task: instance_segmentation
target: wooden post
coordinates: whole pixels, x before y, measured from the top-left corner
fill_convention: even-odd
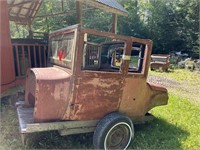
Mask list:
[[[31,23],[28,23],[28,28],[29,34],[29,38],[33,38],[33,34],[31,26]]]
[[[61,3],[62,11],[64,11],[64,4],[63,0],[61,0]]]
[[[1,83],[0,90],[1,93],[8,89],[9,88],[15,86],[15,72],[14,65],[13,48],[11,42],[9,20],[8,7],[7,0],[0,0],[0,64],[0,79]]]
[[[115,33],[116,35],[117,31],[117,14],[114,14],[113,12],[112,17],[112,33]]]
[[[78,1],[76,1],[76,5],[77,17],[77,23],[81,25],[82,28],[82,3]]]

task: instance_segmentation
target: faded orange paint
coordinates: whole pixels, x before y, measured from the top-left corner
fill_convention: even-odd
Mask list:
[[[63,62],[48,68],[39,68],[31,69],[27,76],[26,85],[26,94],[25,96],[26,104],[34,107],[34,116],[35,122],[43,122],[61,120],[93,120],[100,119],[109,113],[117,111],[121,112],[132,118],[144,116],[150,109],[156,106],[167,104],[168,97],[167,90],[164,88],[147,82],[148,69],[150,64],[150,60],[152,44],[151,40],[143,40],[131,37],[116,35],[116,34],[83,29],[78,26],[74,26],[55,32],[50,35],[50,39],[55,36],[62,36],[65,34],[75,34],[72,58],[74,58],[71,63],[73,68],[69,68],[62,66]],[[125,41],[125,55],[130,56],[132,49],[132,43],[137,42],[145,45],[144,59],[143,61],[141,72],[129,72],[129,59],[124,59],[122,64],[123,66],[121,70],[116,72],[112,72],[89,70],[82,70],[84,42],[84,33],[95,35],[98,35],[108,37]]]
[[[68,99],[70,83],[71,74],[64,71],[56,67],[50,67],[48,68],[37,68],[31,69],[27,77],[26,88],[25,101],[27,106],[34,107],[34,119],[36,122],[49,121],[61,120],[66,109],[68,105]]]

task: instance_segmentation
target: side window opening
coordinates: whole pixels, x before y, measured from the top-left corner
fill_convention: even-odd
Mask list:
[[[85,39],[83,51],[83,55],[82,70],[91,70],[95,71],[112,72],[120,72],[121,67],[123,64],[124,55],[125,43],[124,41],[114,40],[110,38],[98,36],[90,36],[90,35]],[[130,58],[128,71],[131,73],[137,72],[138,73],[142,72],[143,60],[144,62],[145,45],[143,44],[133,42],[131,52]]]
[[[101,45],[100,45],[96,43],[89,42],[85,42],[84,44],[83,57],[83,68],[87,70],[99,70],[100,66],[101,59],[100,54],[101,56]]]
[[[118,67],[114,67],[112,64],[113,59],[111,58],[114,57],[114,52],[116,48],[125,46],[123,41],[113,41],[113,39],[112,38],[104,37],[100,36],[88,35],[84,42],[83,55],[82,70],[88,70],[101,71],[114,72],[118,72],[120,71]]]
[[[133,43],[132,47],[131,56],[129,64],[129,72],[140,72],[142,71],[142,67],[144,59],[144,57],[145,45],[137,43]]]

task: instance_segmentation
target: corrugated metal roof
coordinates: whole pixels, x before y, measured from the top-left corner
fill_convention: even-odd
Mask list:
[[[9,12],[9,17],[11,21],[14,21],[21,24],[28,24],[32,22],[39,9],[42,2],[42,0],[7,0]]]
[[[124,12],[127,13],[129,12],[120,4],[115,0],[95,0],[98,2],[103,4],[114,8]]]
[[[104,10],[108,12],[116,14],[121,15],[127,16],[128,15],[128,11],[123,8],[124,7],[115,0],[76,0],[78,1],[85,4],[92,6],[96,8]]]
[[[36,15],[43,1],[44,2],[46,1],[42,0],[7,0],[9,12],[9,16],[11,21],[14,21],[21,24],[31,24]],[[127,16],[128,14],[128,12],[115,0],[77,0],[75,1],[80,1],[87,4],[103,10],[108,11],[108,12]]]

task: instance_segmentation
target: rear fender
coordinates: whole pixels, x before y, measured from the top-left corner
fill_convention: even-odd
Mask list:
[[[149,110],[156,106],[165,105],[168,103],[168,92],[166,88],[160,85],[154,83],[148,82],[147,83],[148,87],[149,85],[150,91],[150,103],[149,107],[150,106]]]

